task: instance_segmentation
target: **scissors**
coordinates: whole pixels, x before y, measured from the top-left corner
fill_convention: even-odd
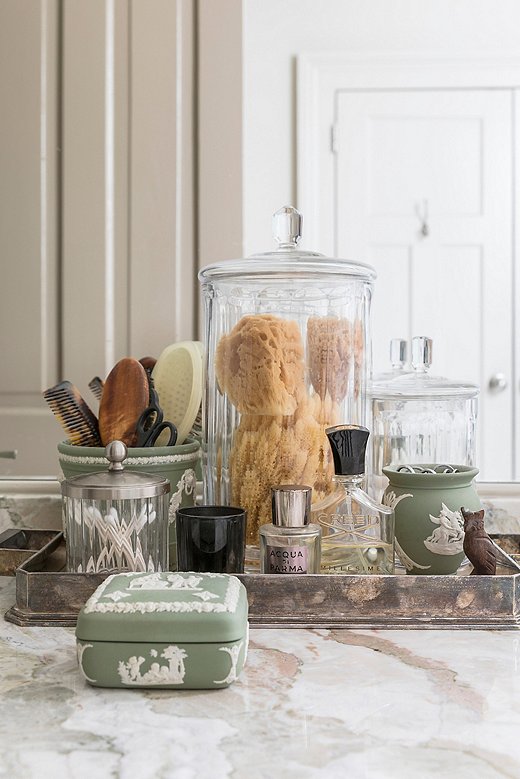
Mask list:
[[[164,430],[168,430],[170,435],[166,446],[174,446],[177,439],[177,429],[174,424],[168,421],[163,421],[163,412],[159,404],[158,396],[153,384],[153,380],[149,375],[150,399],[150,405],[143,411],[138,420],[136,426],[137,437],[136,444],[137,447],[150,447],[154,445],[158,438]]]

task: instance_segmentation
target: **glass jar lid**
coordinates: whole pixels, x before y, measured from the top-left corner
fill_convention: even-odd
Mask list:
[[[106,471],[84,474],[64,480],[61,485],[62,496],[91,500],[102,500],[137,499],[154,497],[170,493],[170,482],[166,479],[152,474],[125,470],[123,463],[127,456],[127,446],[122,442],[117,440],[108,444],[105,450],[105,456],[110,463]]]
[[[479,387],[474,384],[431,375],[428,372],[431,365],[433,345],[432,339],[422,336],[412,338],[412,371],[381,380],[375,379],[369,389],[369,393],[373,399],[432,399],[473,398],[479,394]]]
[[[220,262],[205,267],[199,273],[200,282],[241,278],[252,280],[276,280],[309,278],[313,280],[340,276],[369,283],[375,281],[376,273],[373,267],[369,265],[341,259],[331,258],[316,252],[304,251],[298,248],[302,232],[303,216],[292,206],[285,206],[273,215],[273,234],[278,246],[276,250],[260,254],[255,254],[247,258]]]

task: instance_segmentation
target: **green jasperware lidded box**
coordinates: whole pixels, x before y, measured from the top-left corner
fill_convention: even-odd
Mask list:
[[[245,587],[236,576],[208,573],[132,573],[110,575],[85,604],[78,617],[76,632],[79,666],[86,680],[94,686],[128,688],[208,689],[226,687],[236,680],[245,664],[248,640],[248,607]]]

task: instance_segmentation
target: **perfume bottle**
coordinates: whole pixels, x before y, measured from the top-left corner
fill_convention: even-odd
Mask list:
[[[307,486],[283,485],[271,489],[272,511],[272,523],[261,526],[259,530],[260,548],[261,572],[271,574],[303,574],[320,572],[320,542],[321,530],[318,525],[310,523],[312,488]]]
[[[335,472],[333,479],[342,490],[341,497],[326,511],[315,515],[322,529],[322,545],[321,572],[331,574],[339,573],[372,575],[394,573],[394,514],[392,509],[376,502],[360,488],[365,476],[365,453],[370,431],[363,427],[352,425],[340,425],[326,429],[326,433],[332,450]]]

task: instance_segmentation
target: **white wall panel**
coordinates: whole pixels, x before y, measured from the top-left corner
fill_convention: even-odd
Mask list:
[[[58,4],[53,0],[29,3],[16,0],[6,0],[0,4],[0,212],[0,354],[3,368],[0,374],[0,450],[18,449],[18,460],[0,460],[0,473],[50,473],[52,465],[42,453],[62,437],[41,396],[42,390],[57,380],[60,360],[58,214],[59,190],[59,156],[57,112],[59,79],[58,62]]]
[[[18,474],[54,474],[57,469],[55,443],[65,437],[40,395],[43,390],[65,377],[75,383],[88,401],[95,404],[86,384],[95,375],[105,376],[119,357],[158,355],[167,343],[195,336],[194,183],[194,0],[155,0],[151,4],[126,0],[22,0],[8,0],[0,4],[0,174],[2,179],[0,217],[0,345],[5,370],[0,378],[1,449],[19,448],[18,461],[0,461],[0,472]]]

